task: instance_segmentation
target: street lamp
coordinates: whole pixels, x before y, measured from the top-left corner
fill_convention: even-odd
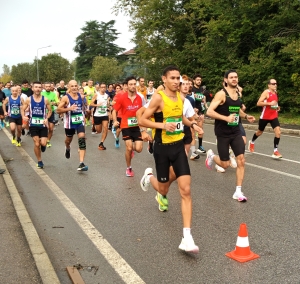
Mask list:
[[[39,81],[39,76],[38,61],[38,50],[45,48],[51,47],[51,45],[44,47],[42,47],[37,49],[37,59],[36,57],[37,61],[37,81]]]

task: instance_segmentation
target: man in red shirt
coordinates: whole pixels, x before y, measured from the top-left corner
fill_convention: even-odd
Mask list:
[[[133,156],[133,151],[140,153],[143,147],[143,140],[142,133],[145,133],[145,129],[139,127],[137,121],[136,114],[137,110],[143,106],[143,101],[141,97],[137,94],[136,89],[136,81],[135,77],[129,77],[125,79],[125,83],[127,83],[128,91],[117,98],[116,102],[114,105],[113,115],[114,127],[120,126],[122,130],[122,135],[125,142],[126,147],[125,158],[127,166],[126,172],[126,176],[133,177],[134,173],[131,166],[131,160]],[[121,123],[118,122],[116,112],[119,112],[120,110],[122,114],[122,118]]]
[[[262,113],[259,120],[258,129],[254,134],[252,140],[249,141],[248,149],[250,152],[254,152],[254,143],[257,138],[262,135],[267,124],[270,123],[273,129],[275,134],[274,141],[274,151],[271,158],[277,159],[281,159],[282,157],[278,150],[278,147],[280,139],[280,124],[278,118],[278,111],[280,111],[280,107],[278,106],[277,85],[277,81],[274,79],[270,79],[268,83],[268,88],[261,95],[257,103],[257,106],[263,107]]]

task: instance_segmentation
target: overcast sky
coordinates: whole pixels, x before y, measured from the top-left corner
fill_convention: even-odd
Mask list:
[[[133,48],[134,44],[130,42],[133,35],[129,30],[129,18],[122,15],[115,16],[111,10],[116,0],[85,0],[81,1],[75,0],[14,0],[4,1],[0,1],[1,20],[0,67],[0,75],[2,72],[3,63],[9,66],[24,62],[32,62],[36,56],[38,48],[51,45],[51,47],[39,50],[38,53],[39,58],[48,53],[61,53],[61,56],[69,60],[73,60],[77,55],[73,50],[76,37],[81,33],[81,29],[84,25],[86,21],[94,20],[106,22],[112,20],[116,20],[115,28],[120,32],[119,38],[115,43],[127,50]]]

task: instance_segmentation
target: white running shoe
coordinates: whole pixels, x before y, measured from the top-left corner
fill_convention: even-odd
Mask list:
[[[150,184],[150,180],[148,176],[150,174],[154,175],[153,174],[153,169],[151,168],[146,168],[145,172],[140,182],[140,185],[143,191],[148,191]]]
[[[180,246],[179,244],[179,249],[180,249],[187,252],[195,253],[195,254],[199,253],[199,247],[195,245],[194,241],[192,236],[184,238],[182,238],[182,240]]]
[[[190,157],[190,161],[191,160],[197,159],[198,156],[201,157],[197,154],[199,153],[193,152]]]
[[[213,159],[214,154],[212,150],[210,148],[207,152],[207,157],[205,163],[206,167],[211,170],[212,169]]]
[[[237,168],[237,164],[234,153],[233,153],[232,149],[229,149],[230,164],[231,167],[233,168]]]
[[[238,200],[240,202],[245,202],[247,201],[247,197],[243,195],[245,194],[241,193],[243,192],[239,193],[235,192],[233,196],[233,199]]]
[[[218,171],[216,172],[224,173],[225,171],[225,169],[216,164],[215,167],[215,169]]]

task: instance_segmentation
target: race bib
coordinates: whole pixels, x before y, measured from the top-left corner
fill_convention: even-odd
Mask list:
[[[278,106],[278,104],[277,105],[273,105],[272,104],[271,109],[273,109],[277,110]]]
[[[71,120],[72,124],[81,124],[83,121],[83,114],[81,113],[77,114],[72,114],[71,116]]]
[[[173,122],[171,123],[176,123],[176,128],[174,132],[172,132],[166,131],[166,134],[169,135],[177,135],[182,133],[183,131],[183,126],[182,119],[181,117],[177,118],[173,118],[171,117],[166,119],[166,123]]]
[[[202,101],[204,97],[205,96],[201,93],[195,93],[194,96],[195,94],[195,99],[198,101]]]
[[[129,118],[128,119],[128,127],[134,127],[138,126],[138,122],[136,117],[131,117]]]
[[[98,112],[99,114],[103,114],[107,113],[107,106],[101,106],[98,108]]]
[[[41,125],[40,126],[44,124],[44,119],[43,118],[33,117],[32,116],[31,124],[37,125]]]
[[[17,107],[12,107],[11,109],[11,113],[12,115],[16,115],[20,114],[20,109]]]
[[[239,114],[234,114],[234,121],[232,122],[228,122],[228,125],[231,126],[237,126],[239,123]]]

